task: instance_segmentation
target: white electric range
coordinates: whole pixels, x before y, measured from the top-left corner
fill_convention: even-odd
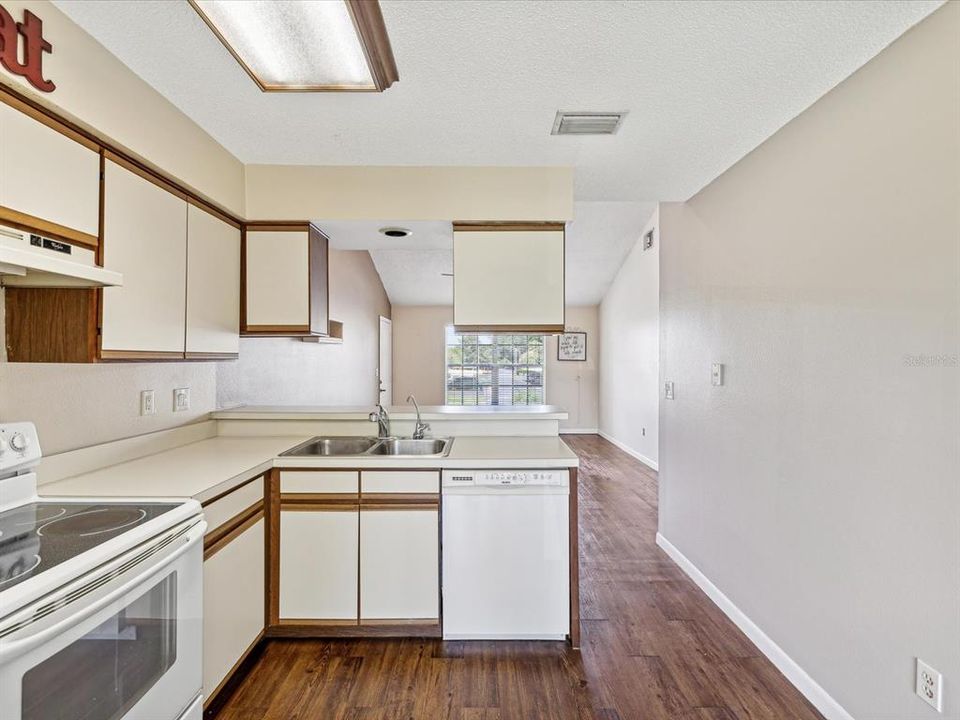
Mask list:
[[[39,440],[33,423],[0,424],[0,718],[7,720],[46,720],[50,718],[83,718],[87,720],[199,720],[202,716],[202,540],[206,525],[196,500],[37,497],[35,468],[41,458]]]

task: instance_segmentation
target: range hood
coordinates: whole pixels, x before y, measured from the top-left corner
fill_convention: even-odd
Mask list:
[[[90,249],[35,234],[27,231],[0,225],[0,286],[46,288],[66,288],[119,286],[123,284],[122,274],[96,266],[94,252]]]

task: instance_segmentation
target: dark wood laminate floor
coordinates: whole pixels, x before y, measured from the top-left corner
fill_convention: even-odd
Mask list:
[[[444,642],[437,640],[273,640],[217,716],[218,720],[304,719],[319,720],[658,720],[814,720],[823,718],[655,544],[657,521],[657,475],[598,436],[568,436],[564,438],[580,457],[580,542],[582,651],[573,651],[562,643],[498,642]]]

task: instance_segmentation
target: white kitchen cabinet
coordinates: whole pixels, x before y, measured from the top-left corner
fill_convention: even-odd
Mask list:
[[[124,286],[103,289],[103,307],[101,352],[103,359],[134,359],[146,357],[183,357],[185,340],[187,236],[187,200],[109,158],[105,164],[103,250],[104,267],[124,274]]]
[[[360,622],[375,620],[436,620],[439,616],[439,514],[436,508],[412,509],[390,509],[360,510]]]
[[[454,229],[454,325],[461,331],[546,332],[562,332],[564,328],[565,279],[563,226],[558,224],[500,227],[455,224]]]
[[[99,240],[100,157],[98,149],[87,140],[73,133],[69,136],[51,127],[52,121],[44,122],[4,102],[0,102],[0,222],[13,220],[45,234],[57,235],[63,239],[95,247]]]
[[[313,225],[300,223],[288,225],[268,225],[248,224],[244,230],[243,264],[245,279],[241,333],[249,335],[309,336],[329,333],[328,260],[328,238]]]
[[[264,570],[264,520],[260,519],[204,561],[203,693],[208,699],[260,634],[264,626],[265,575]]]
[[[438,494],[440,489],[440,474],[437,470],[415,471],[387,471],[377,470],[371,471],[363,470],[361,474],[361,491],[366,494],[402,494],[406,493],[421,494]]]
[[[241,232],[239,228],[190,203],[187,216],[187,253],[186,328],[185,349],[187,357],[234,356],[239,352],[240,271]]]
[[[358,596],[359,517],[355,507],[351,510],[283,510],[280,514],[280,565],[279,620],[357,620]]]

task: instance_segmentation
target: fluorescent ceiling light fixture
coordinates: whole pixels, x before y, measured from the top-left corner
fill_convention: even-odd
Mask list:
[[[377,0],[189,0],[192,6],[262,91],[308,92],[313,91],[383,91],[399,78],[380,8]]]

